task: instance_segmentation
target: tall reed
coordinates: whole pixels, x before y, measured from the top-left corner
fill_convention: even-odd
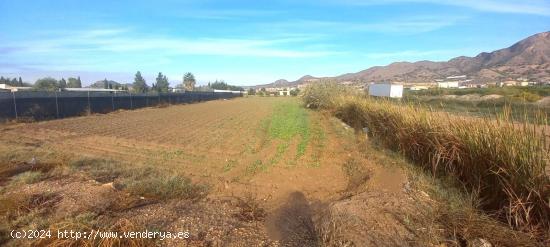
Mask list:
[[[370,135],[374,140],[388,148],[401,153],[410,160],[437,175],[453,175],[467,188],[478,195],[483,209],[507,220],[512,227],[525,231],[534,230],[548,231],[550,227],[550,178],[546,170],[550,164],[550,150],[545,133],[546,126],[515,122],[505,113],[494,119],[457,116],[430,110],[410,104],[398,104],[392,101],[374,99],[334,84],[326,82],[311,86],[305,90],[303,100],[308,107],[330,110],[336,116],[356,129],[367,127]]]

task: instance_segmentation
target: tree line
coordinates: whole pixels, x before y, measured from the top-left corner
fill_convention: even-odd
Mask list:
[[[240,91],[244,91],[244,89],[242,87],[230,85],[224,82],[223,80],[221,81],[216,80],[215,82],[211,83],[209,81],[208,86],[208,87],[212,89],[223,90]]]
[[[10,86],[18,86],[20,87],[25,86],[27,85],[23,82],[21,77],[18,78],[18,79],[14,77],[15,78],[9,79],[11,78],[4,78],[3,76],[1,77],[0,78],[0,84],[6,84]]]
[[[133,91],[138,93],[157,92],[168,92],[170,88],[169,83],[167,76],[162,74],[162,72],[159,72],[154,84],[153,82],[151,87],[149,87],[146,81],[139,70],[135,75],[133,85]],[[189,91],[193,91],[195,87],[196,81],[194,75],[188,71],[183,77],[183,81],[182,85],[175,86],[179,88]]]
[[[129,85],[130,85],[133,92],[140,93],[154,92],[165,93],[170,91],[170,87],[168,77],[161,72],[159,72],[154,82],[149,86],[139,70],[137,71],[132,84],[122,84],[117,82],[105,79],[92,84],[92,87],[108,89],[125,90],[130,90]],[[39,78],[34,84],[24,83],[21,78],[4,78],[3,75],[0,79],[0,84],[6,84],[12,86],[32,86],[34,90],[45,91],[59,91],[68,88],[82,88],[82,82],[80,77],[75,78],[71,77],[66,80],[63,78],[57,80],[51,77]],[[242,87],[230,85],[222,81],[209,82],[207,86],[202,86],[196,87],[196,81],[195,76],[190,72],[186,72],[183,77],[182,83],[176,86],[176,89],[188,91],[209,91],[213,89],[239,91],[245,91]]]
[[[33,86],[34,90],[55,91],[62,90],[66,88],[82,88],[82,83],[80,77],[75,78],[71,77],[66,80],[63,77],[61,80],[57,80],[51,77],[46,77],[44,78],[38,79]]]

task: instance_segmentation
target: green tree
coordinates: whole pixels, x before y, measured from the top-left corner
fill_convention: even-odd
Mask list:
[[[297,96],[299,93],[299,89],[294,89],[290,91],[290,95],[293,96]]]
[[[245,91],[244,88],[238,86],[230,85],[226,83],[222,80],[223,81],[218,81],[216,80],[215,82],[210,84],[210,87],[213,89],[223,90],[240,91]]]
[[[191,91],[193,91],[195,87],[196,81],[194,75],[191,73],[189,72],[185,74],[183,78],[183,84],[186,90]]]
[[[73,77],[71,77],[67,79],[67,87],[70,88],[81,88],[81,83],[78,81],[80,80]]]
[[[141,71],[138,71],[135,76],[135,77],[133,85],[133,90],[138,93],[146,93],[148,90],[149,89],[144,78],[142,76],[140,72]]]
[[[18,81],[18,86],[24,86],[21,76],[20,78],[19,76]]]
[[[210,84],[210,86],[212,89],[223,90],[228,90],[228,86],[223,80],[221,81],[216,80],[216,81]]]
[[[34,85],[35,90],[50,91],[55,91],[59,90],[60,87],[59,86],[58,81],[53,78],[49,77],[45,77],[47,78],[42,78],[37,80]]]
[[[255,95],[256,94],[256,90],[253,88],[249,88],[248,93],[248,95]]]
[[[76,87],[78,88],[82,88],[82,83],[80,77],[80,75],[77,79],[77,82]]]
[[[168,92],[169,90],[169,83],[167,77],[160,72],[159,73],[156,79],[156,86],[155,88],[157,92]]]
[[[107,79],[106,78],[103,80],[104,88],[105,89],[109,89],[110,87],[110,85]]]
[[[67,87],[67,83],[63,77],[59,82],[59,88],[61,89],[65,89]]]

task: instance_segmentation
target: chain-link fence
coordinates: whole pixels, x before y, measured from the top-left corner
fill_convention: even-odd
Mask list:
[[[4,122],[11,119],[27,119],[40,120],[60,118],[85,115],[93,113],[106,113],[122,109],[128,110],[146,107],[197,102],[220,99],[226,99],[243,96],[239,94],[220,92],[195,92],[173,93],[143,94],[136,94],[124,92],[71,92],[67,91],[55,92],[42,92],[22,91],[20,92],[0,92],[0,121]]]

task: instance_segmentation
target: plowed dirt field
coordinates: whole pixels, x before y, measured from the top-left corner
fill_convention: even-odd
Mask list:
[[[159,169],[165,169],[188,176],[197,182],[207,183],[212,186],[211,196],[221,196],[245,193],[251,193],[263,199],[271,205],[295,190],[317,199],[323,199],[330,195],[336,195],[345,188],[347,182],[340,166],[347,160],[349,154],[340,148],[341,141],[318,113],[308,111],[300,107],[297,99],[281,98],[245,98],[223,101],[216,101],[197,104],[172,106],[164,108],[153,108],[27,124],[13,125],[4,128],[0,137],[1,142],[36,146],[57,153],[149,165]]]

